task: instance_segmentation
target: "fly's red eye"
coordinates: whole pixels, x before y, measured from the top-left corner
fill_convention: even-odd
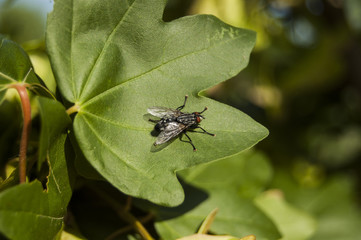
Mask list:
[[[196,118],[196,122],[199,123],[201,122],[201,119],[198,115]]]

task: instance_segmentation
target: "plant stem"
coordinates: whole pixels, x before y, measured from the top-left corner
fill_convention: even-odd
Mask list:
[[[8,87],[13,88],[15,88],[20,96],[23,115],[23,126],[21,138],[20,142],[19,159],[19,179],[20,183],[25,183],[26,181],[26,156],[27,152],[28,140],[30,132],[31,122],[31,108],[30,103],[29,96],[26,89],[27,84],[13,84]]]
[[[79,110],[79,105],[76,104],[74,105],[68,109],[66,111],[67,114],[70,115],[75,112],[78,112]]]
[[[111,240],[118,236],[122,234],[124,234],[129,231],[133,229],[133,227],[132,225],[128,225],[128,226],[121,228],[117,230],[107,237],[106,240]],[[141,218],[140,221],[142,224],[146,223],[155,217],[154,216],[152,213],[151,213],[146,216]]]
[[[111,240],[118,236],[126,233],[127,232],[131,231],[133,228],[133,226],[129,225],[127,226],[122,228],[117,230],[117,231],[114,232],[105,239],[106,240]]]
[[[124,211],[125,211],[129,212],[131,209],[132,201],[132,197],[131,196],[127,196],[126,203],[124,207]]]

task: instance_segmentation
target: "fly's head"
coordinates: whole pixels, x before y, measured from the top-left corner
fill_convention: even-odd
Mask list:
[[[199,123],[204,119],[206,118],[201,115],[205,110],[206,112],[207,108],[206,106],[202,112],[193,112],[194,115],[196,120],[197,124]]]
[[[204,117],[198,112],[193,112],[193,113],[195,117],[196,123],[198,124],[199,123],[204,119],[206,118]]]

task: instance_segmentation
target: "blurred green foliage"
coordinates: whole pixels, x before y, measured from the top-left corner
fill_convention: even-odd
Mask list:
[[[274,202],[269,199],[263,199],[265,205],[278,204],[279,209],[287,209],[293,213],[300,211],[308,223],[314,220],[318,223],[316,230],[311,229],[307,236],[311,239],[356,239],[361,233],[359,226],[361,222],[360,200],[361,116],[361,6],[360,0],[258,0],[254,1],[238,0],[170,0],[164,16],[166,22],[185,15],[202,13],[213,14],[229,24],[254,30],[258,35],[256,47],[251,57],[249,66],[237,76],[230,80],[214,87],[207,92],[210,97],[240,109],[254,118],[270,130],[270,136],[256,147],[270,159],[274,174],[270,188],[278,189],[283,195],[282,200]],[[21,44],[29,53],[35,69],[53,92],[56,87],[44,46],[45,18],[38,17],[49,8],[38,8],[39,12],[28,6],[21,6],[18,1],[0,1],[0,33]],[[0,158],[13,158],[14,149],[1,148]],[[3,144],[6,134],[13,134],[15,127],[2,129],[0,140]],[[78,192],[73,199],[73,207],[85,196]],[[6,121],[3,114],[9,110],[2,108],[0,121]],[[13,115],[19,115],[19,109],[11,109]],[[10,140],[15,143],[15,134]],[[279,218],[276,223],[285,219]]]
[[[361,142],[361,33],[360,29],[361,7],[360,1],[354,0],[337,1],[305,0],[244,1],[240,0],[199,0],[190,2],[186,13],[205,13],[214,14],[222,20],[237,26],[252,29],[258,33],[257,43],[248,67],[236,77],[209,90],[208,94],[212,97],[240,109],[249,114],[269,129],[271,135],[255,147],[264,151],[270,159],[275,170],[274,182],[271,187],[279,189],[293,206],[301,209],[315,219],[318,227],[311,239],[356,239],[361,233],[356,226],[361,220],[360,200]],[[164,16],[170,19],[180,16],[177,4],[183,5],[182,1],[172,1],[168,13]],[[306,208],[299,203],[314,203],[312,208]]]

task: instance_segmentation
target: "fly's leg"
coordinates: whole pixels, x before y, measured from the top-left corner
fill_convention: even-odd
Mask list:
[[[207,110],[209,108],[205,107],[203,111],[199,112],[199,114],[201,114]]]
[[[176,109],[177,110],[179,111],[182,110],[185,106],[188,96],[189,95],[185,95],[185,97],[184,104]]]
[[[149,119],[150,122],[157,123],[160,121],[158,120]]]
[[[181,136],[180,141],[190,143],[192,145],[193,149],[193,151],[196,151],[197,150],[193,144],[191,139],[187,134],[185,131],[184,134],[188,139],[190,141],[182,140],[182,136],[184,135]]]
[[[217,136],[215,134],[207,132],[206,130],[199,126],[195,127],[196,130],[197,128],[201,129],[203,132],[194,131],[194,132],[203,133],[213,136]]]

